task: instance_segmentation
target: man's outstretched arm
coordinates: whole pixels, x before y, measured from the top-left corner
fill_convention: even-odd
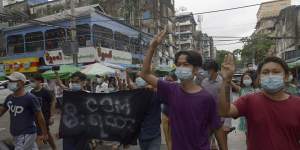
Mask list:
[[[140,75],[144,80],[155,88],[157,87],[158,78],[154,75],[152,74],[151,69],[152,59],[157,48],[162,41],[166,33],[166,30],[162,31],[157,35],[156,36],[152,41],[149,47],[146,55],[144,59],[143,64],[142,70],[140,74]]]

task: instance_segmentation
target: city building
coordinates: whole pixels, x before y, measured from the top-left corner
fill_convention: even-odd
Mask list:
[[[300,6],[291,6],[282,10],[275,25],[275,34],[277,38],[275,48],[276,46],[276,52],[275,52],[277,56],[282,58],[287,62],[294,62],[300,59],[300,42],[299,38],[300,32],[300,23],[299,25],[300,19]]]
[[[208,60],[215,59],[216,57],[216,47],[214,47],[214,43],[213,38],[209,36],[201,31],[196,31],[194,35],[195,45],[195,50],[197,51],[203,56],[204,60]]]
[[[195,42],[194,35],[196,31],[196,27],[197,25],[193,15],[191,12],[184,12],[186,13],[182,13],[176,14],[176,22],[175,20],[176,30],[175,34],[176,36],[176,45],[179,50],[195,50]]]
[[[68,45],[68,41],[70,41],[70,29],[71,23],[67,15],[62,15],[54,14],[36,19],[42,24],[34,23],[36,24],[25,23],[10,27],[3,30],[4,40],[4,48],[0,49],[1,58],[0,59],[4,66],[4,72],[8,74],[14,71],[17,71],[25,73],[32,73],[49,68],[54,65],[72,64],[73,60],[71,56],[66,53],[69,49]],[[152,37],[153,36],[142,32],[138,29],[128,25],[105,14],[99,9],[99,5],[90,5],[92,6],[79,7],[75,10],[77,37],[79,47],[78,60],[79,64],[84,64],[96,62],[105,62],[117,64],[139,64],[142,62],[144,53]],[[97,21],[99,20],[107,20],[105,21]]]
[[[276,0],[278,1],[273,1],[265,2],[261,4],[257,13],[257,21],[255,34],[269,34],[270,36],[274,35],[275,25],[277,18],[280,13],[281,10],[289,6],[291,6],[291,0]]]

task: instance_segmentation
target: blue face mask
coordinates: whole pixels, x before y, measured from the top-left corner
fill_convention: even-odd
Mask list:
[[[72,83],[74,84],[70,84],[70,89],[73,91],[80,91],[81,89],[81,85],[80,84],[76,84]]]
[[[146,82],[140,77],[136,78],[136,84],[138,88],[142,88],[146,86]]]
[[[283,75],[266,75],[268,76],[263,76],[261,79],[261,86],[265,92],[266,91],[268,93],[273,94],[278,92],[284,88],[284,84]]]
[[[182,81],[183,80],[191,80],[193,79],[193,75],[192,70],[191,68],[183,67],[177,67],[175,71],[176,76]]]

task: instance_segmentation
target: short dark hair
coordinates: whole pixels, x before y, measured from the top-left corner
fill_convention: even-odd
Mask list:
[[[31,78],[37,81],[43,82],[44,80],[44,79],[41,74],[36,74]]]
[[[187,62],[195,67],[201,67],[202,65],[202,58],[201,54],[195,51],[181,51],[177,53],[176,52],[175,59],[175,64],[177,64],[178,60],[181,55],[186,55],[187,57]]]
[[[285,74],[288,74],[289,73],[289,69],[288,66],[285,61],[280,58],[272,56],[270,57],[266,57],[259,65],[257,71],[258,74],[260,74],[263,66],[264,65],[270,62],[276,63],[280,65],[281,65],[281,66],[284,70]]]
[[[78,71],[74,73],[71,75],[71,79],[72,78],[78,77],[81,81],[83,81],[87,80],[87,76],[83,73]]]
[[[207,70],[211,70],[212,69],[216,71],[216,73],[219,69],[219,66],[217,62],[215,61],[212,61],[208,62],[207,66]]]

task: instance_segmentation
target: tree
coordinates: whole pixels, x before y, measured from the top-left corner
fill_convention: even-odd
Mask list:
[[[268,37],[268,35],[262,34],[256,34],[258,35],[254,35],[249,38],[244,38],[240,41],[244,42],[244,45],[242,50],[241,51],[241,55],[242,61],[244,64],[247,63],[252,62],[253,58],[255,59],[255,63],[257,64],[261,62],[266,56],[271,47],[275,44],[273,40]]]
[[[227,55],[229,52],[230,51],[222,50],[217,50],[216,57],[216,61],[220,66],[223,62],[226,54]]]

